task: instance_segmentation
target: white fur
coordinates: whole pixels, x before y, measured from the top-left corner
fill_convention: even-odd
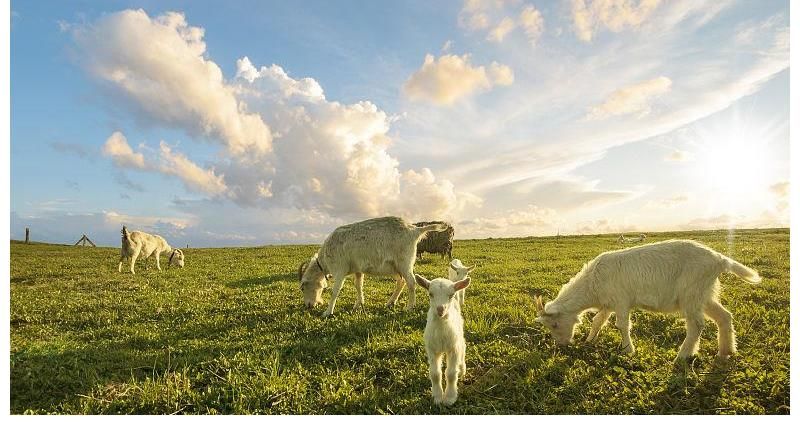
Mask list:
[[[621,234],[618,239],[617,239],[619,243],[635,243],[643,241],[647,238],[645,234],[641,234],[637,236],[627,237],[623,234]]]
[[[130,259],[130,273],[135,274],[134,268],[136,260],[140,257],[145,259],[155,254],[156,267],[161,271],[160,262],[160,257],[162,254],[170,256],[169,264],[180,267],[184,267],[184,253],[179,249],[174,249],[168,244],[164,238],[158,235],[154,235],[139,231],[128,232],[126,227],[123,226],[122,232],[121,249],[121,256],[117,271],[122,272],[123,263],[125,259]]]
[[[467,275],[477,266],[468,267],[464,266],[459,259],[453,259],[450,263],[448,270],[448,276],[450,280],[454,282],[459,281],[467,277]],[[457,293],[460,305],[463,307],[465,302],[465,290],[462,290]]]
[[[427,289],[429,293],[429,307],[424,335],[425,347],[429,365],[429,374],[433,399],[436,404],[452,405],[457,400],[458,390],[457,384],[459,376],[464,376],[466,372],[465,358],[466,346],[463,331],[464,324],[456,294],[470,286],[470,277],[454,282],[440,277],[430,281],[419,275],[415,275],[416,283]],[[446,356],[446,388],[442,391],[442,361]]]
[[[324,316],[330,316],[334,311],[336,300],[347,276],[354,275],[357,294],[355,308],[362,307],[364,302],[363,283],[365,274],[396,276],[396,288],[387,305],[394,306],[404,286],[408,285],[409,293],[407,309],[412,309],[415,305],[415,283],[413,269],[415,263],[417,243],[429,231],[443,231],[447,227],[442,224],[433,224],[421,227],[414,226],[397,217],[383,217],[363,221],[339,227],[328,236],[317,253],[307,262],[300,265],[299,274],[305,305],[310,308],[322,302],[321,294],[329,276],[333,279],[332,296]]]
[[[718,276],[724,272],[730,272],[751,283],[761,282],[757,272],[699,243],[686,240],[672,240],[603,253],[591,261],[561,289],[556,299],[543,306],[541,297],[537,297],[538,321],[549,328],[554,338],[561,344],[570,343],[581,314],[588,310],[597,310],[587,342],[595,339],[611,313],[616,313],[616,327],[621,331],[623,351],[633,353],[635,349],[630,337],[630,310],[637,308],[660,312],[677,312],[686,319],[687,335],[678,353],[677,359],[686,359],[696,353],[705,315],[712,319],[718,326],[718,357],[727,358],[736,352],[735,334],[731,315],[719,302],[719,285]]]

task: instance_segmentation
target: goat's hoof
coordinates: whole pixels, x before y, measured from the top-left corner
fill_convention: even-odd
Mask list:
[[[446,397],[442,402],[444,405],[449,406],[453,405],[457,400],[457,396],[454,396],[450,397]]]
[[[626,355],[630,356],[635,354],[635,348],[631,345],[627,345],[629,346],[622,347],[620,348],[620,352]]]
[[[333,313],[328,311],[327,309],[323,314],[323,318],[327,318],[331,316],[332,316]]]
[[[443,401],[442,397],[433,396],[433,401],[435,405],[439,405],[443,403]]]
[[[412,311],[415,307],[415,305],[407,305],[405,309],[403,309],[407,312]]]

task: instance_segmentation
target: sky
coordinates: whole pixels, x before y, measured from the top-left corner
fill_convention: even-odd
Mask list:
[[[456,238],[474,238],[789,226],[789,10],[788,1],[703,0],[500,0],[371,2],[369,1],[232,2],[186,1],[11,1],[11,238],[23,238],[26,225],[35,240],[73,244],[84,233],[100,245],[117,246],[122,225],[162,235],[175,246],[241,246],[286,243],[318,243],[338,225],[381,215],[398,215],[410,220],[447,220],[455,226]]]

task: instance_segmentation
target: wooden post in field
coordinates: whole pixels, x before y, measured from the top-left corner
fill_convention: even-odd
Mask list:
[[[78,246],[79,244],[82,246],[90,245],[92,247],[96,247],[96,246],[84,233],[81,238],[76,242],[74,246]]]
[[[30,230],[27,226],[25,229],[25,243],[28,244],[29,242],[29,238]]]

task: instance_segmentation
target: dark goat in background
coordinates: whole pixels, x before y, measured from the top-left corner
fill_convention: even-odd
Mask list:
[[[441,221],[427,221],[414,223],[414,225],[420,227],[435,224],[442,224],[447,225],[447,229],[442,231],[432,231],[427,234],[426,237],[419,241],[417,245],[417,255],[421,260],[423,253],[437,253],[443,256],[446,254],[451,261],[452,257],[452,252],[454,233],[453,227],[448,223]]]

